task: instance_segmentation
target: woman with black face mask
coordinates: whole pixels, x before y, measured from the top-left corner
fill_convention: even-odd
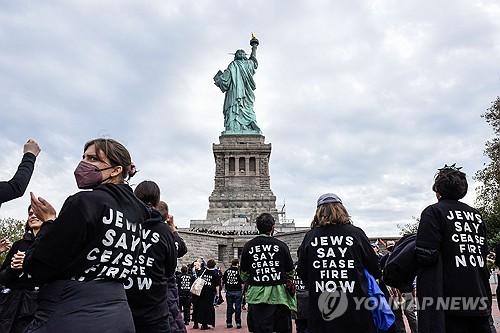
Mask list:
[[[83,159],[75,170],[75,177],[79,188],[93,190],[79,192],[69,197],[65,202],[57,218],[54,208],[46,201],[31,194],[33,211],[40,220],[44,222],[33,246],[26,253],[24,261],[24,271],[42,286],[39,295],[39,306],[34,320],[25,332],[73,332],[95,333],[114,332],[134,332],[133,321],[123,285],[132,273],[134,264],[142,248],[142,223],[149,215],[147,208],[134,195],[129,185],[124,180],[133,176],[135,170],[127,149],[117,141],[110,139],[96,139],[85,143]]]

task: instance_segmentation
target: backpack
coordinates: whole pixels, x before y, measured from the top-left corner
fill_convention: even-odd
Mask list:
[[[417,266],[415,253],[416,243],[416,234],[412,234],[403,237],[396,243],[392,252],[389,256],[384,267],[382,267],[383,271],[383,281],[388,285],[402,290],[404,287],[412,284],[416,276],[417,270]]]

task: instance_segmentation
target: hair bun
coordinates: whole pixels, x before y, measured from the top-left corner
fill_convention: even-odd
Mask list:
[[[128,168],[128,177],[129,179],[133,177],[138,171],[136,168],[135,164],[132,163]]]

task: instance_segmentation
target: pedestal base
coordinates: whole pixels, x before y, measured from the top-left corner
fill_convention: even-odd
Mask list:
[[[230,224],[237,219],[242,219],[253,223],[258,215],[264,212],[271,213],[278,222],[276,203],[276,198],[270,188],[269,161],[271,150],[271,144],[266,144],[264,136],[258,134],[246,135],[221,135],[219,139],[220,143],[212,145],[216,164],[215,181],[215,188],[209,198],[209,208],[207,212],[207,220],[219,222],[224,225]]]

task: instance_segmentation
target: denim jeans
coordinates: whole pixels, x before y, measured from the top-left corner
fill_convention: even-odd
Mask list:
[[[227,312],[226,321],[227,324],[232,324],[232,316],[234,312],[235,314],[235,320],[236,324],[240,324],[241,326],[241,309],[242,295],[242,291],[226,291]]]

